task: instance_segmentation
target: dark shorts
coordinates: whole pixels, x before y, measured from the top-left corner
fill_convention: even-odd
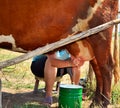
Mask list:
[[[47,59],[47,56],[42,56],[41,58],[36,61],[33,61],[31,64],[31,70],[34,75],[38,77],[44,78],[44,71],[45,63]],[[67,74],[67,68],[58,68],[57,72],[57,76],[61,76]],[[64,69],[63,71],[61,70]],[[61,71],[62,71],[62,72],[61,73]]]

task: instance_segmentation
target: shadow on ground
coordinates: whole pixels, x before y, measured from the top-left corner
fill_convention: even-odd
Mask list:
[[[46,108],[46,106],[42,104],[45,94],[45,92],[43,92],[42,88],[38,93],[34,94],[33,91],[18,93],[9,93],[9,90],[8,92],[4,92],[3,90],[2,94],[2,103],[3,107],[1,108]],[[58,100],[58,94],[54,93],[53,94],[53,103],[52,108],[57,108]],[[28,107],[25,107],[26,105]],[[23,105],[24,107],[22,107]],[[33,106],[35,107],[32,107]]]

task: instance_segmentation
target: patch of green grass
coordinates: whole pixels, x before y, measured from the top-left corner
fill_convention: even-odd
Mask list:
[[[120,36],[120,32],[118,32],[119,37]]]
[[[112,104],[120,104],[120,85],[119,87],[120,83],[120,81],[117,85],[116,84],[112,90],[112,94],[111,99]]]

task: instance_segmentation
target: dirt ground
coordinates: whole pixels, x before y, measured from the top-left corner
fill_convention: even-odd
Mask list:
[[[29,90],[24,90],[16,91],[9,89],[3,89],[2,92],[3,90],[2,95],[2,106],[3,104],[2,108],[21,108],[20,106],[27,104],[31,104],[30,103],[34,105],[34,106],[41,105],[44,98],[44,94],[46,94],[41,90],[43,89],[39,90],[40,91],[36,94],[34,94],[33,91],[28,89]],[[58,99],[54,99],[54,100],[54,102],[56,102],[55,100],[57,100]]]
[[[44,107],[40,107],[41,108],[46,108],[41,104],[43,103],[42,102],[44,98],[45,92],[43,92],[43,88],[42,90],[41,88],[37,94],[33,94],[33,91],[31,90],[24,90],[16,91],[9,89],[3,89],[2,92],[3,90],[2,95],[2,106],[3,104],[2,108],[21,108],[23,107],[18,107],[18,106],[27,104],[31,104],[30,103],[35,106],[41,105]],[[58,93],[53,92],[53,103],[51,107],[52,108],[58,108]],[[89,108],[89,106],[91,102],[92,101],[86,100],[84,101],[82,101],[82,108]],[[120,108],[120,105],[114,106],[115,105],[111,105],[107,108]],[[24,108],[28,108],[30,107],[26,107]],[[39,107],[35,107],[35,108],[39,108]],[[31,106],[30,108],[32,108]]]
[[[33,91],[32,90],[28,90],[16,91],[9,89],[3,89],[2,92],[3,90],[2,95],[2,106],[3,104],[2,108],[22,108],[17,106],[28,104],[26,103],[31,103],[35,105],[42,105],[42,102],[44,98],[45,92],[43,92],[43,88],[42,90],[41,88],[37,94],[33,94]],[[58,93],[54,92],[53,93],[53,103],[51,107],[52,108],[58,108]],[[85,106],[85,104],[83,101],[84,107],[81,108],[87,108],[89,107],[89,103],[87,102]],[[32,108],[31,106],[30,108]],[[15,107],[16,106],[18,107]]]

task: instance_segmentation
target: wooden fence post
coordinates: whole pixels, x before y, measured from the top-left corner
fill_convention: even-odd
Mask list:
[[[114,80],[116,84],[117,82],[118,81],[120,77],[119,70],[119,42],[118,29],[118,24],[115,24],[115,30],[114,43],[114,51],[113,55],[115,63],[114,72],[113,71],[114,74],[114,78],[115,76]]]

